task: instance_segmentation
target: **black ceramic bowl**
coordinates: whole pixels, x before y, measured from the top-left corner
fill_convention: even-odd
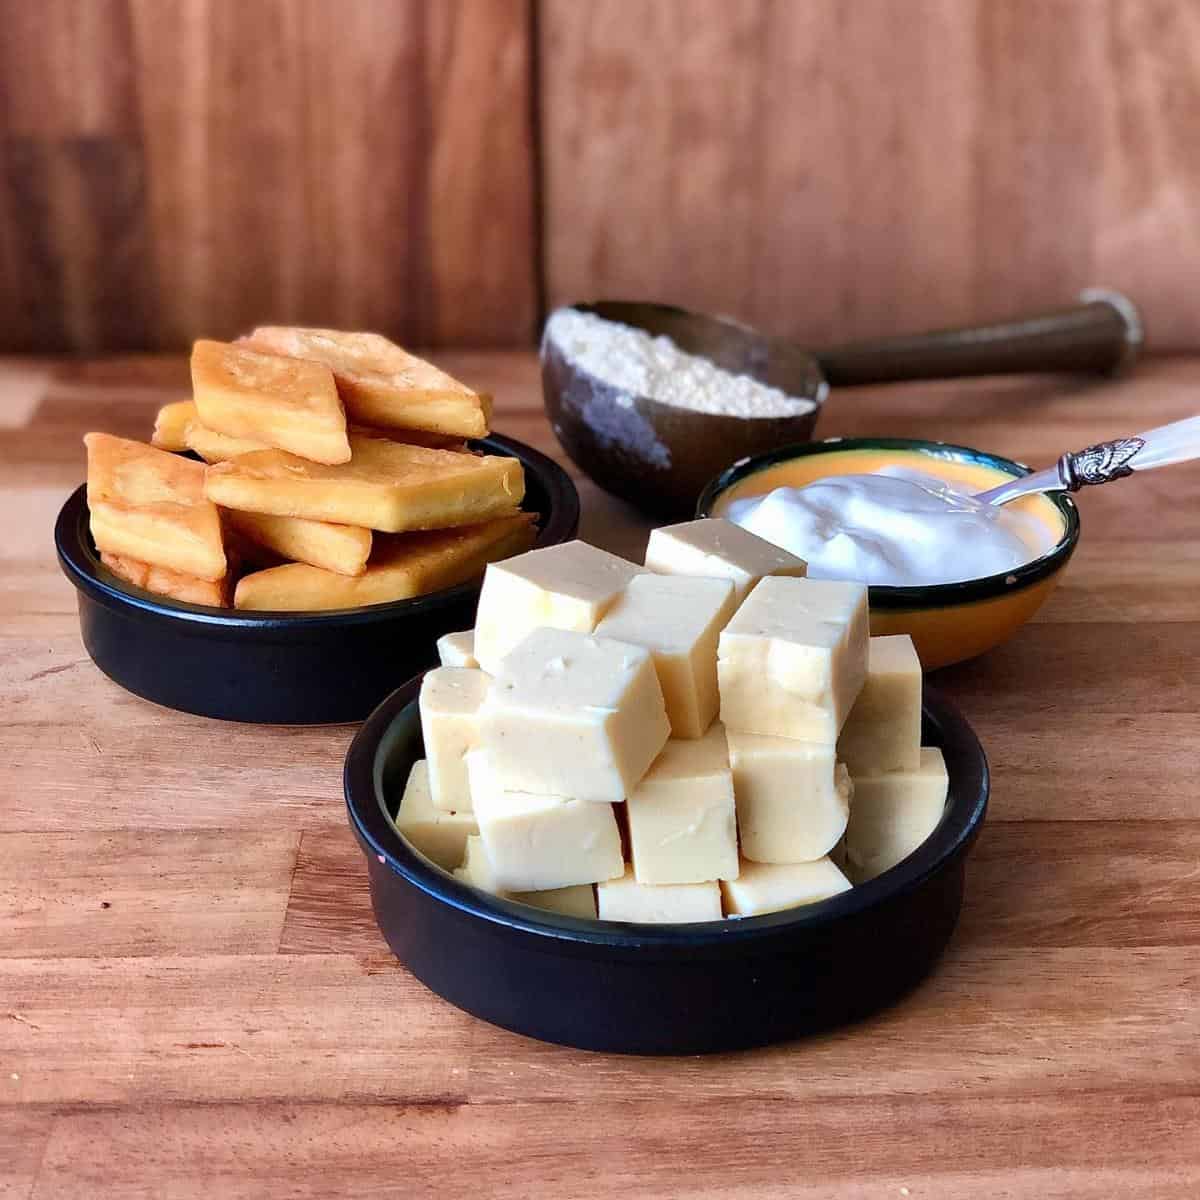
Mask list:
[[[354,609],[307,613],[242,611],[185,604],[141,590],[117,578],[102,565],[89,532],[85,487],[81,486],[67,499],[56,522],[55,541],[62,570],[76,588],[82,638],[89,655],[104,673],[131,692],[165,706],[209,717],[272,724],[328,724],[363,720],[399,682],[435,663],[437,637],[473,626],[479,591],[478,581],[412,599]],[[538,547],[564,542],[576,536],[579,519],[579,497],[568,475],[547,456],[516,440],[493,435],[474,444],[490,453],[514,456],[523,463],[526,483],[525,509],[539,514]]]
[[[857,1019],[894,1001],[927,974],[955,928],[963,896],[965,858],[985,816],[989,783],[986,758],[971,728],[949,702],[927,688],[923,741],[942,747],[951,780],[945,815],[933,835],[908,859],[874,880],[818,904],[764,916],[691,925],[655,926],[586,920],[553,914],[485,894],[454,879],[408,846],[391,821],[411,764],[423,754],[417,701],[420,677],[389,696],[358,733],[348,753],[344,781],[350,820],[365,854],[376,921],[393,952],[428,987],[462,1009],[507,1029],[552,1042],[609,1052],[695,1054],[767,1044]]]

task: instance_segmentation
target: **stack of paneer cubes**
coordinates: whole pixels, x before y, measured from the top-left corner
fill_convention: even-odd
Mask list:
[[[865,585],[806,579],[804,562],[724,520],[704,520],[654,531],[643,568],[578,541],[534,551],[487,568],[474,632],[449,635],[438,644],[443,665],[426,675],[419,698],[426,757],[414,765],[395,818],[398,831],[430,859],[475,887],[545,909],[617,921],[678,923],[766,913],[824,899],[874,877],[908,856],[939,824],[948,790],[940,751],[920,748],[922,671],[909,637],[869,638]]]
[[[199,340],[191,353],[192,399],[166,405],[157,416],[152,446],[96,433],[88,434],[88,499],[93,537],[105,566],[130,583],[185,602],[261,610],[321,610],[349,608],[423,595],[477,576],[488,562],[528,549],[535,537],[532,515],[520,511],[525,479],[518,459],[472,453],[465,441],[488,433],[491,400],[376,334],[266,326],[233,344]],[[187,450],[204,462],[170,453]]]

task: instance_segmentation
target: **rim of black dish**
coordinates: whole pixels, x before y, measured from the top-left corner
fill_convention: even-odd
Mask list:
[[[1011,571],[960,582],[914,586],[869,586],[870,607],[895,611],[927,608],[990,599],[1029,587],[1052,575],[1070,559],[1078,541],[1080,529],[1079,510],[1069,495],[1059,492],[1043,494],[1064,516],[1065,530],[1054,546],[1044,554]],[[711,517],[714,504],[725,491],[755,474],[795,458],[853,450],[917,450],[939,458],[1000,469],[1016,478],[1031,474],[1033,468],[1004,456],[953,443],[922,439],[888,438],[835,438],[792,444],[735,462],[707,484],[697,503],[697,518]]]
[[[980,828],[987,808],[990,777],[985,752],[967,721],[950,702],[926,684],[923,709],[950,748],[967,758],[968,778],[951,778],[950,796],[943,817],[934,832],[912,855],[883,875],[839,895],[814,904],[759,916],[683,925],[654,926],[571,917],[539,910],[484,893],[452,877],[409,846],[396,830],[386,810],[381,781],[381,751],[386,734],[408,706],[417,703],[422,676],[417,676],[391,694],[371,715],[352,741],[343,772],[344,791],[351,822],[364,846],[383,864],[434,900],[508,930],[581,946],[672,951],[720,947],[734,942],[769,938],[787,930],[830,923],[860,914],[899,895],[913,891],[968,847]]]
[[[253,633],[280,627],[299,630],[331,625],[365,624],[409,614],[417,615],[448,605],[479,587],[477,579],[422,596],[356,608],[312,611],[268,610],[238,610],[190,604],[167,599],[120,580],[103,566],[89,535],[85,483],[67,497],[55,525],[55,542],[60,562],[74,585],[99,602],[193,625]],[[548,489],[550,505],[549,514],[540,528],[535,546],[543,546],[570,539],[577,531],[580,513],[578,492],[566,471],[546,455],[521,441],[498,434],[472,440],[473,445],[500,451],[521,461]]]

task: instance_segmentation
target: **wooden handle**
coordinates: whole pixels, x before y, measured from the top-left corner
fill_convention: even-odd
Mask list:
[[[992,324],[845,344],[815,354],[831,386],[849,386],[905,380],[1053,371],[1115,371],[1134,362],[1142,343],[1142,327],[1135,305],[1120,293],[1102,290],[1085,291],[1076,305],[1055,311]]]

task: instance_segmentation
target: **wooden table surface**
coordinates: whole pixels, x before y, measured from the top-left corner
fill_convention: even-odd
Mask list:
[[[0,363],[0,1197],[609,1197],[1126,1197],[1195,1195],[1200,1187],[1200,555],[1200,468],[1181,467],[1082,495],[1083,543],[1062,588],[1032,626],[983,660],[943,671],[937,681],[973,721],[995,769],[990,817],[970,863],[962,926],[932,978],[894,1009],[850,1029],[771,1049],[703,1059],[627,1059],[546,1046],[484,1025],[432,996],[394,961],[372,924],[364,873],[344,816],[339,771],[352,730],[236,727],[155,708],[102,678],[81,649],[73,594],[54,562],[50,528],[61,499],[83,476],[82,433],[90,428],[146,437],[155,407],[187,389],[181,359]],[[821,431],[942,437],[1043,464],[1063,449],[1190,415],[1200,409],[1200,359],[1158,359],[1120,382],[1040,378],[835,393]],[[438,361],[498,394],[497,427],[553,452],[531,354],[456,353]],[[584,537],[624,553],[639,553],[648,527],[620,505],[583,484]]]

